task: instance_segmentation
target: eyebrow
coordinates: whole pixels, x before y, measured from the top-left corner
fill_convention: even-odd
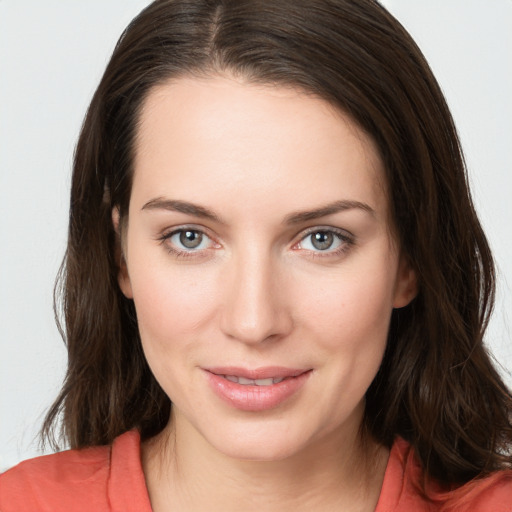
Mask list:
[[[210,210],[204,207],[185,201],[160,198],[156,198],[144,204],[141,210],[156,210],[161,209],[170,211],[174,211],[195,216],[200,218],[204,218],[218,223],[225,224],[220,217]]]
[[[375,216],[375,211],[367,204],[359,201],[345,200],[340,200],[312,210],[307,210],[295,212],[288,215],[284,218],[284,223],[290,225],[298,224],[341,212],[354,209],[358,209]],[[189,202],[178,200],[159,198],[154,198],[143,205],[142,210],[156,210],[161,209],[170,211],[174,211],[210,220],[222,224],[227,224],[219,216],[212,211],[202,206]]]
[[[285,218],[285,223],[291,225],[305,222],[341,212],[354,209],[360,209],[374,216],[376,211],[367,204],[362,202],[349,200],[340,200],[316,209],[296,212],[289,215]]]

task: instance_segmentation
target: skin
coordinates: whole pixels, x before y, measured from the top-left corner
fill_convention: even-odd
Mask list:
[[[368,439],[363,444],[359,434],[364,408],[364,396],[382,361],[392,309],[406,306],[416,293],[415,277],[393,239],[381,160],[373,142],[345,115],[319,99],[290,88],[255,85],[228,77],[181,78],[157,87],[148,95],[142,110],[136,148],[134,180],[128,216],[120,229],[123,253],[119,282],[124,294],[135,302],[143,348],[153,373],[174,404],[171,419],[165,431],[143,446],[143,464],[153,510],[375,510],[389,452]],[[303,386],[291,397],[268,411],[242,411],[222,400],[213,392],[204,369],[215,366],[234,366],[252,369],[274,365],[311,371]],[[180,242],[180,227],[204,234],[198,249],[186,249]],[[332,236],[332,247],[319,249],[313,244],[311,230]],[[172,201],[188,202],[214,214],[206,218],[199,210],[177,211]],[[341,206],[342,210],[318,212],[328,205]],[[296,214],[316,210],[316,217]],[[116,209],[112,215],[117,229],[119,221]]]

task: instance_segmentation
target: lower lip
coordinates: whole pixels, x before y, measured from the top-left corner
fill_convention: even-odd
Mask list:
[[[224,401],[233,407],[240,410],[247,411],[263,411],[272,409],[277,407],[297,393],[309,377],[311,369],[297,376],[288,378],[278,383],[267,386],[247,385],[243,385],[230,381],[219,375],[206,371],[207,377],[210,385],[215,393]]]

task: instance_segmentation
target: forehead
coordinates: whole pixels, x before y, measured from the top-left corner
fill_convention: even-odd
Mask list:
[[[136,144],[133,198],[142,200],[148,196],[185,195],[187,200],[210,201],[217,195],[224,198],[243,195],[249,191],[264,203],[278,199],[284,205],[295,208],[294,197],[305,207],[314,206],[303,202],[326,203],[341,199],[365,200],[376,209],[386,209],[382,163],[375,144],[351,119],[326,101],[290,87],[257,85],[225,77],[206,78],[180,78],[155,87],[148,95],[141,110]]]

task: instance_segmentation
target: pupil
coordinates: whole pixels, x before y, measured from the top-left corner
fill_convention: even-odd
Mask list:
[[[199,246],[202,240],[202,236],[200,233],[193,231],[183,231],[180,235],[180,243],[185,247],[190,249],[195,248]]]
[[[316,249],[323,250],[327,249],[331,247],[333,243],[333,234],[328,232],[318,232],[313,234],[312,239],[312,244]]]

